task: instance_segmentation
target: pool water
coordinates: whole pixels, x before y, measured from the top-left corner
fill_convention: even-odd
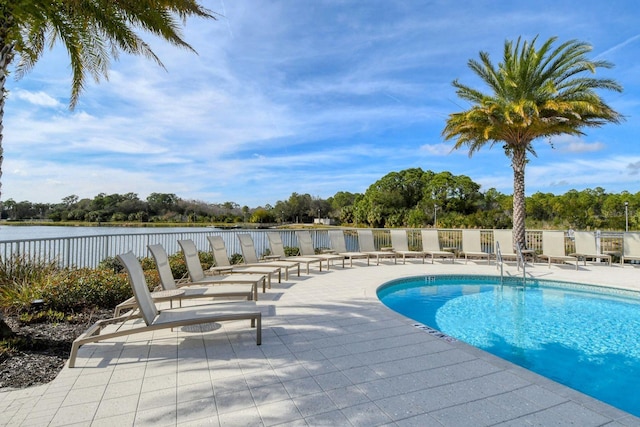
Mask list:
[[[391,309],[447,335],[489,352],[640,417],[640,414],[640,294],[628,291],[608,290],[590,286],[550,281],[527,281],[527,286],[522,287],[521,279],[500,284],[499,278],[476,276],[432,276],[398,280],[385,285],[378,290],[379,299]]]

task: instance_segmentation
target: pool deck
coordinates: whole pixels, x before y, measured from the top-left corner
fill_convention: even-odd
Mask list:
[[[590,426],[640,426],[640,419],[466,344],[439,337],[415,326],[414,322],[386,308],[376,297],[376,289],[383,283],[400,277],[428,274],[498,274],[495,265],[461,261],[428,263],[412,260],[405,264],[386,261],[377,266],[355,261],[353,268],[332,267],[331,271],[294,277],[260,295],[259,305],[263,313],[263,345],[255,346],[255,334],[246,321],[223,322],[200,331],[160,331],[82,346],[75,369],[65,368],[50,384],[0,393],[0,424],[15,426],[219,426],[480,426],[567,425]],[[571,266],[537,264],[526,271],[530,277],[609,285],[640,290],[640,266],[612,266],[589,264],[577,271]],[[512,263],[505,267],[505,275],[519,275]]]

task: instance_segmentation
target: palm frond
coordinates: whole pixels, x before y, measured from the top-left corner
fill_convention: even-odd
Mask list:
[[[196,52],[183,38],[181,29],[189,16],[215,20],[215,14],[202,6],[195,0],[94,0],[53,0],[45,2],[22,0],[11,0],[9,12],[13,21],[5,33],[5,42],[13,44],[14,51],[19,55],[18,76],[22,76],[32,68],[41,56],[46,45],[52,46],[58,41],[65,46],[71,63],[72,81],[70,108],[75,106],[89,76],[98,81],[103,78],[107,79],[111,61],[118,58],[119,52],[143,56],[163,67],[161,60],[141,37],[139,32],[152,34],[178,47]]]

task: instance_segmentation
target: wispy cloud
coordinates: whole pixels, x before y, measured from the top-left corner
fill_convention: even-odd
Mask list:
[[[611,55],[611,54],[620,50],[626,46],[639,40],[640,40],[640,33],[628,38],[612,47],[611,47],[600,53],[594,58],[596,59],[605,58]]]
[[[329,197],[339,191],[360,192],[387,173],[413,167],[468,175],[485,189],[493,187],[510,194],[513,174],[502,149],[482,150],[469,159],[464,150],[451,151],[452,143],[443,141],[440,133],[449,114],[461,108],[450,81],[459,78],[470,85],[480,84],[466,66],[483,49],[498,62],[505,38],[559,35],[559,39],[586,38],[597,50],[612,46],[599,55],[634,59],[640,51],[632,23],[638,12],[631,6],[610,19],[606,4],[589,0],[580,9],[568,0],[494,6],[484,2],[467,4],[463,9],[445,2],[316,2],[312,5],[291,0],[268,3],[258,8],[247,0],[231,2],[212,2],[206,6],[225,15],[217,21],[190,20],[184,36],[198,50],[198,56],[149,38],[168,71],[144,59],[123,55],[110,71],[110,79],[98,85],[90,82],[75,111],[68,111],[69,74],[65,50],[56,46],[22,81],[10,81],[4,120],[4,152],[2,198],[55,202],[71,193],[90,198],[101,192],[116,193],[137,192],[142,198],[153,192],[171,192],[183,197],[215,202],[230,201],[255,206],[286,199],[293,192]],[[555,152],[549,157],[545,146],[528,167],[527,191],[561,191],[565,186],[588,187],[602,185],[614,192],[632,188],[639,166],[634,156],[636,128],[632,119],[611,131],[609,126],[580,138],[554,138]],[[635,72],[625,68],[625,94],[614,102],[628,118],[640,115]],[[584,24],[598,19],[598,30]]]

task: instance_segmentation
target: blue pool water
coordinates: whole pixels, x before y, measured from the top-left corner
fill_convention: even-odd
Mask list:
[[[502,287],[498,278],[477,276],[436,276],[432,277],[417,277],[390,282],[378,290],[379,299],[391,309],[454,338],[480,348],[635,415],[640,415],[640,294],[628,291],[606,290],[590,286],[550,281],[528,281],[524,290],[520,281],[506,281]]]

